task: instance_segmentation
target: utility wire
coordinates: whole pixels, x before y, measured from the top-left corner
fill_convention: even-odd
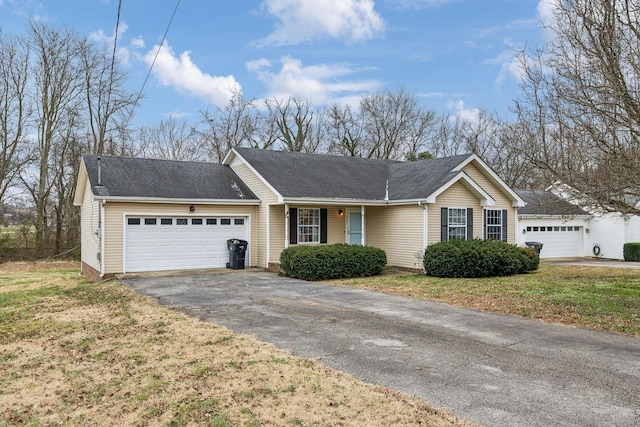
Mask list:
[[[142,97],[142,93],[145,87],[158,56],[161,49],[163,45],[177,11],[180,4],[181,0],[177,0],[176,5],[171,16],[164,33],[153,60],[149,68],[142,85],[134,102],[129,115],[125,123],[124,129],[126,128],[133,115],[135,108]]]
[[[119,25],[121,12],[122,0],[119,0],[117,12],[117,18],[116,22],[114,39],[112,55],[110,67],[109,81],[109,85],[107,95],[107,104],[106,102],[107,115],[110,107],[111,97],[113,85],[116,53],[117,51],[117,45],[119,29]],[[100,154],[104,154],[100,152],[95,154],[102,155]]]

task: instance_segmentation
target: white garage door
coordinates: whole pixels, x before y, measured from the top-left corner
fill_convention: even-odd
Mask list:
[[[125,272],[134,272],[210,268],[225,267],[230,258],[227,248],[227,240],[233,238],[248,240],[248,217],[188,217],[154,216],[126,216],[125,221]]]
[[[583,227],[575,226],[527,226],[526,231],[526,241],[530,242],[533,241],[543,243],[543,247],[541,253],[541,258],[583,257]]]

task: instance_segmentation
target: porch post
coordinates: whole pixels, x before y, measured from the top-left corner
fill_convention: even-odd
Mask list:
[[[365,246],[366,242],[365,236],[366,232],[365,227],[365,206],[361,204],[361,246]]]

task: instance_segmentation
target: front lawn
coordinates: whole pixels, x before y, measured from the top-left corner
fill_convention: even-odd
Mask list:
[[[465,426],[469,424],[408,395],[365,383],[353,377],[325,367],[314,361],[294,357],[288,352],[218,326],[203,322],[162,306],[151,298],[142,296],[114,280],[96,285],[80,277],[76,265],[41,263],[0,263],[0,427],[17,425],[110,426],[130,425],[199,426],[341,426],[394,425]]]
[[[453,279],[403,274],[396,271],[389,271],[384,275],[368,278],[333,281],[331,283],[362,288],[448,303],[455,305],[510,315],[514,315],[573,326],[588,327],[640,337],[640,271],[631,269],[540,264],[539,271],[505,277],[472,279]]]

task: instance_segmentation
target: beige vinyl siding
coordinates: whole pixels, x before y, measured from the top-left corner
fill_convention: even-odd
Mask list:
[[[249,261],[251,265],[256,265],[258,249],[254,243],[257,239],[257,231],[254,223],[257,215],[257,206],[221,205],[202,205],[194,204],[196,212],[189,212],[189,205],[146,203],[137,203],[107,202],[105,209],[105,219],[104,223],[105,231],[105,274],[123,272],[124,250],[124,215],[158,215],[192,217],[219,216],[225,215],[234,216],[249,216],[250,236],[249,248],[250,256]]]
[[[255,224],[252,224],[257,233],[254,245],[257,249],[257,256],[255,264],[262,267],[267,267],[268,263],[272,260],[276,251],[278,256],[284,241],[284,235],[282,235],[281,244],[276,240],[280,231],[284,233],[283,225],[279,227],[274,227],[278,218],[277,209],[273,210],[270,206],[278,203],[278,197],[237,155],[230,163],[231,168],[254,193],[261,200],[261,204],[257,209]],[[272,244],[270,251],[267,250],[268,243]],[[275,218],[269,216],[269,209],[272,216],[275,212]],[[266,260],[269,252],[271,260]],[[284,215],[284,207],[282,206],[282,215]],[[270,235],[270,242],[267,241],[269,233]],[[270,226],[270,233],[266,231]]]
[[[422,254],[424,250],[423,241],[424,209],[417,205],[380,207],[367,207],[365,216],[366,226],[366,245],[381,248],[387,252],[387,265],[416,269],[422,269]]]
[[[327,244],[345,243],[345,233],[347,209],[345,208],[333,207],[329,207],[327,210]],[[340,216],[338,211],[341,209],[343,212],[343,216]]]
[[[460,182],[456,182],[445,191],[437,197],[436,203],[429,205],[428,220],[428,244],[438,243],[441,239],[441,207],[454,208],[473,208],[473,232],[474,238],[482,238],[482,209],[479,199]]]
[[[472,162],[465,166],[462,170],[470,177],[492,197],[496,202],[495,206],[488,207],[488,209],[505,209],[508,211],[507,218],[507,241],[512,244],[516,244],[516,221],[517,211],[513,206],[513,202],[494,184],[491,181],[486,175],[482,173],[480,169]],[[474,224],[479,224],[482,225],[482,216],[480,216],[480,222],[475,222],[476,218],[475,211],[474,213]],[[480,237],[482,237],[482,230],[480,229]],[[474,234],[475,232],[475,225],[474,226]]]
[[[285,209],[284,205],[272,205],[270,208],[270,245],[269,262],[279,262],[280,253],[284,248],[286,235],[285,234]]]
[[[82,203],[80,210],[81,220],[81,258],[83,262],[100,272],[101,268],[100,261],[100,241],[97,233],[99,225],[99,202],[95,201],[91,190],[90,182],[87,178],[85,185]]]
[[[271,207],[271,234],[270,238],[271,242],[270,262],[279,262],[280,253],[285,247],[285,232],[286,226],[284,214],[284,205],[275,205]],[[346,226],[347,208],[333,206],[327,208],[327,244],[345,243],[346,237]],[[290,205],[290,208],[310,208],[321,209],[325,207],[319,206]],[[339,210],[343,210],[343,215],[339,216]]]

